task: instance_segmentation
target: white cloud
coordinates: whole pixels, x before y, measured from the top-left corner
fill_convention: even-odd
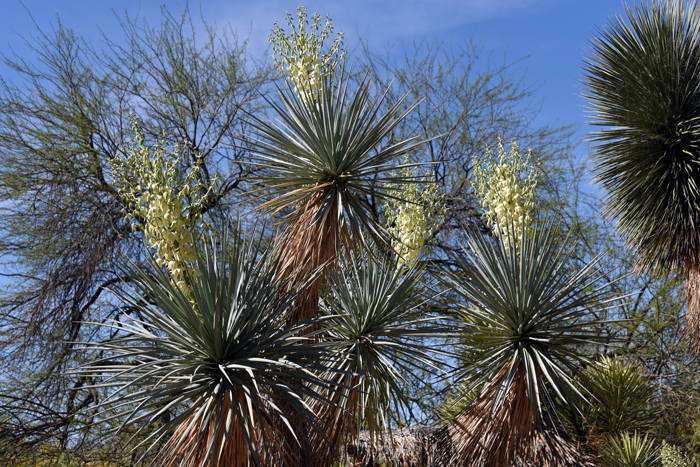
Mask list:
[[[436,1],[416,0],[395,0],[373,1],[369,0],[343,1],[331,1],[313,0],[302,2],[309,13],[317,12],[323,15],[330,14],[335,27],[344,30],[349,38],[366,34],[374,43],[383,45],[393,41],[408,40],[426,35],[433,35],[443,31],[467,25],[475,25],[480,21],[520,14],[531,9],[545,7],[555,0],[440,0]],[[254,54],[265,49],[269,32],[276,19],[285,28],[284,16],[286,11],[295,15],[299,0],[263,0],[255,2],[227,1],[208,2],[203,8],[206,18],[222,24],[228,21],[238,31],[240,37],[247,37],[250,32],[250,47]]]

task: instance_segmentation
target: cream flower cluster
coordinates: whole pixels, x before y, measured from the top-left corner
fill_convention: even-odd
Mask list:
[[[400,255],[399,264],[410,264],[418,258],[425,244],[425,240],[430,234],[428,227],[428,222],[422,205],[403,203],[397,207],[396,214],[392,233],[400,240],[399,251]]]
[[[329,37],[333,30],[330,18],[326,18],[325,24],[321,30],[321,17],[316,12],[312,16],[311,31],[307,31],[308,22],[306,10],[300,6],[297,13],[298,25],[295,26],[291,15],[287,14],[286,19],[291,29],[291,34],[286,35],[276,22],[269,39],[272,44],[274,53],[272,57],[278,72],[288,77],[291,81],[300,97],[305,101],[311,100],[313,94],[318,95],[326,77],[331,76],[339,65],[344,56],[345,51],[342,45],[343,31],[339,32],[332,45],[326,53],[322,53],[324,41]]]
[[[194,241],[191,231],[190,222],[184,208],[183,201],[173,189],[166,187],[156,181],[151,181],[143,194],[139,214],[145,218],[145,223],[142,227],[149,246],[155,250],[156,260],[160,266],[165,265],[169,271],[173,280],[181,290],[189,293],[189,288],[186,281],[186,265],[195,261]]]
[[[502,236],[506,245],[510,242],[509,236],[513,235],[516,245],[520,243],[524,228],[531,224],[537,183],[539,175],[539,169],[531,163],[531,153],[522,156],[516,143],[511,143],[510,151],[506,151],[501,140],[498,140],[498,156],[489,149],[486,150],[486,157],[474,166],[473,173],[473,187],[483,209],[489,226],[494,226],[497,234]]]
[[[307,55],[299,58],[295,63],[288,63],[287,72],[291,78],[299,95],[306,101],[312,94],[319,95],[323,79],[320,63],[317,56]]]
[[[660,451],[661,467],[691,467],[698,464],[693,464],[678,446],[667,444],[664,439]]]
[[[122,199],[128,204],[127,217],[131,222],[134,229],[143,231],[146,246],[154,250],[157,264],[167,268],[174,283],[186,294],[190,293],[187,276],[187,266],[196,260],[194,245],[198,232],[197,227],[201,222],[201,204],[208,194],[200,195],[199,167],[194,167],[185,174],[184,180],[180,180],[177,168],[186,151],[185,146],[177,146],[168,154],[162,141],[150,149],[145,143],[145,138],[137,123],[132,119],[132,126],[136,135],[136,140],[126,152],[126,158],[115,158],[112,162],[112,173]]]
[[[446,214],[445,198],[439,191],[436,183],[426,183],[422,188],[420,183],[405,183],[390,191],[390,195],[398,199],[389,198],[385,208],[387,229],[396,239],[393,246],[399,254],[399,266],[412,264],[419,256],[424,249],[427,241],[443,221]],[[425,177],[412,168],[407,168],[400,174],[401,178],[417,180]]]

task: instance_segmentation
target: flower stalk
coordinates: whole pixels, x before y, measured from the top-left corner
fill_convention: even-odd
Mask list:
[[[474,167],[472,187],[479,200],[489,226],[493,227],[496,235],[502,236],[506,245],[510,244],[510,236],[514,239],[515,245],[519,245],[522,240],[522,234],[532,222],[532,216],[536,194],[536,188],[540,172],[539,168],[532,163],[530,150],[524,156],[515,142],[511,142],[509,152],[504,146],[500,138],[497,144],[498,155],[489,148],[486,149],[485,157],[477,162]]]
[[[299,5],[297,15],[298,23],[295,27],[292,15],[287,13],[286,20],[291,30],[289,35],[275,22],[275,27],[268,38],[274,48],[272,58],[278,72],[290,81],[301,98],[306,101],[317,99],[325,79],[332,78],[336,69],[340,66],[345,54],[342,40],[344,33],[340,31],[328,51],[323,52],[324,41],[331,35],[333,30],[330,18],[327,15],[325,23],[321,29],[321,17],[317,12],[311,16],[312,22],[309,30],[306,9]]]
[[[173,281],[185,294],[189,295],[188,265],[195,261],[195,243],[200,235],[200,227],[202,223],[202,206],[210,191],[203,190],[200,180],[200,170],[198,166],[191,167],[182,177],[179,168],[188,148],[183,145],[177,145],[168,153],[162,141],[149,148],[145,141],[145,137],[136,120],[132,119],[132,127],[136,138],[125,151],[126,157],[112,159],[112,173],[119,193],[126,204],[125,211],[126,217],[131,223],[133,229],[143,231],[146,248],[153,249],[157,265],[166,267]]]

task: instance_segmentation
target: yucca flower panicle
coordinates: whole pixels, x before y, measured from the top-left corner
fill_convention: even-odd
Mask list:
[[[413,182],[396,185],[384,205],[384,222],[393,238],[392,245],[399,257],[398,263],[399,267],[409,266],[416,261],[425,249],[427,243],[443,222],[447,211],[444,194],[440,192],[438,185],[433,182],[425,182],[427,174],[421,172],[415,167],[407,167],[400,171],[399,175]]]
[[[321,29],[321,16],[317,13],[312,14],[312,23],[309,30],[306,9],[299,5],[297,17],[296,27],[291,14],[287,13],[286,20],[291,31],[288,36],[276,21],[268,40],[273,47],[272,59],[278,72],[291,83],[297,95],[303,100],[308,103],[315,101],[324,84],[324,80],[328,77],[332,80],[336,70],[340,67],[345,55],[342,39],[344,34],[340,31],[329,49],[324,51],[324,44],[334,30],[329,16]]]
[[[110,161],[114,181],[121,198],[125,203],[124,212],[133,229],[143,231],[145,246],[154,252],[157,264],[168,270],[175,284],[189,294],[187,267],[196,261],[195,256],[196,243],[204,226],[201,209],[212,188],[205,189],[201,182],[199,166],[192,167],[181,177],[180,166],[186,157],[187,148],[183,145],[177,145],[168,152],[162,141],[150,147],[146,143],[144,134],[132,113],[131,125],[136,138],[129,146],[124,148],[125,157],[116,157]]]
[[[536,188],[540,172],[539,167],[529,151],[523,156],[518,146],[515,142],[511,142],[509,152],[505,148],[500,138],[497,143],[497,154],[487,147],[484,157],[478,160],[473,167],[473,177],[472,186],[484,212],[488,225],[494,228],[496,235],[503,236],[506,246],[513,238],[516,245],[521,241],[521,236],[529,231],[528,228],[533,221],[533,214],[535,206]]]

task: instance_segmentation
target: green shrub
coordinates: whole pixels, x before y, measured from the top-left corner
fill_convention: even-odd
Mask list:
[[[602,452],[602,467],[645,467],[654,465],[658,458],[657,448],[653,445],[653,441],[646,436],[642,438],[635,432],[633,436],[626,431],[614,436],[613,435],[603,447]]]

